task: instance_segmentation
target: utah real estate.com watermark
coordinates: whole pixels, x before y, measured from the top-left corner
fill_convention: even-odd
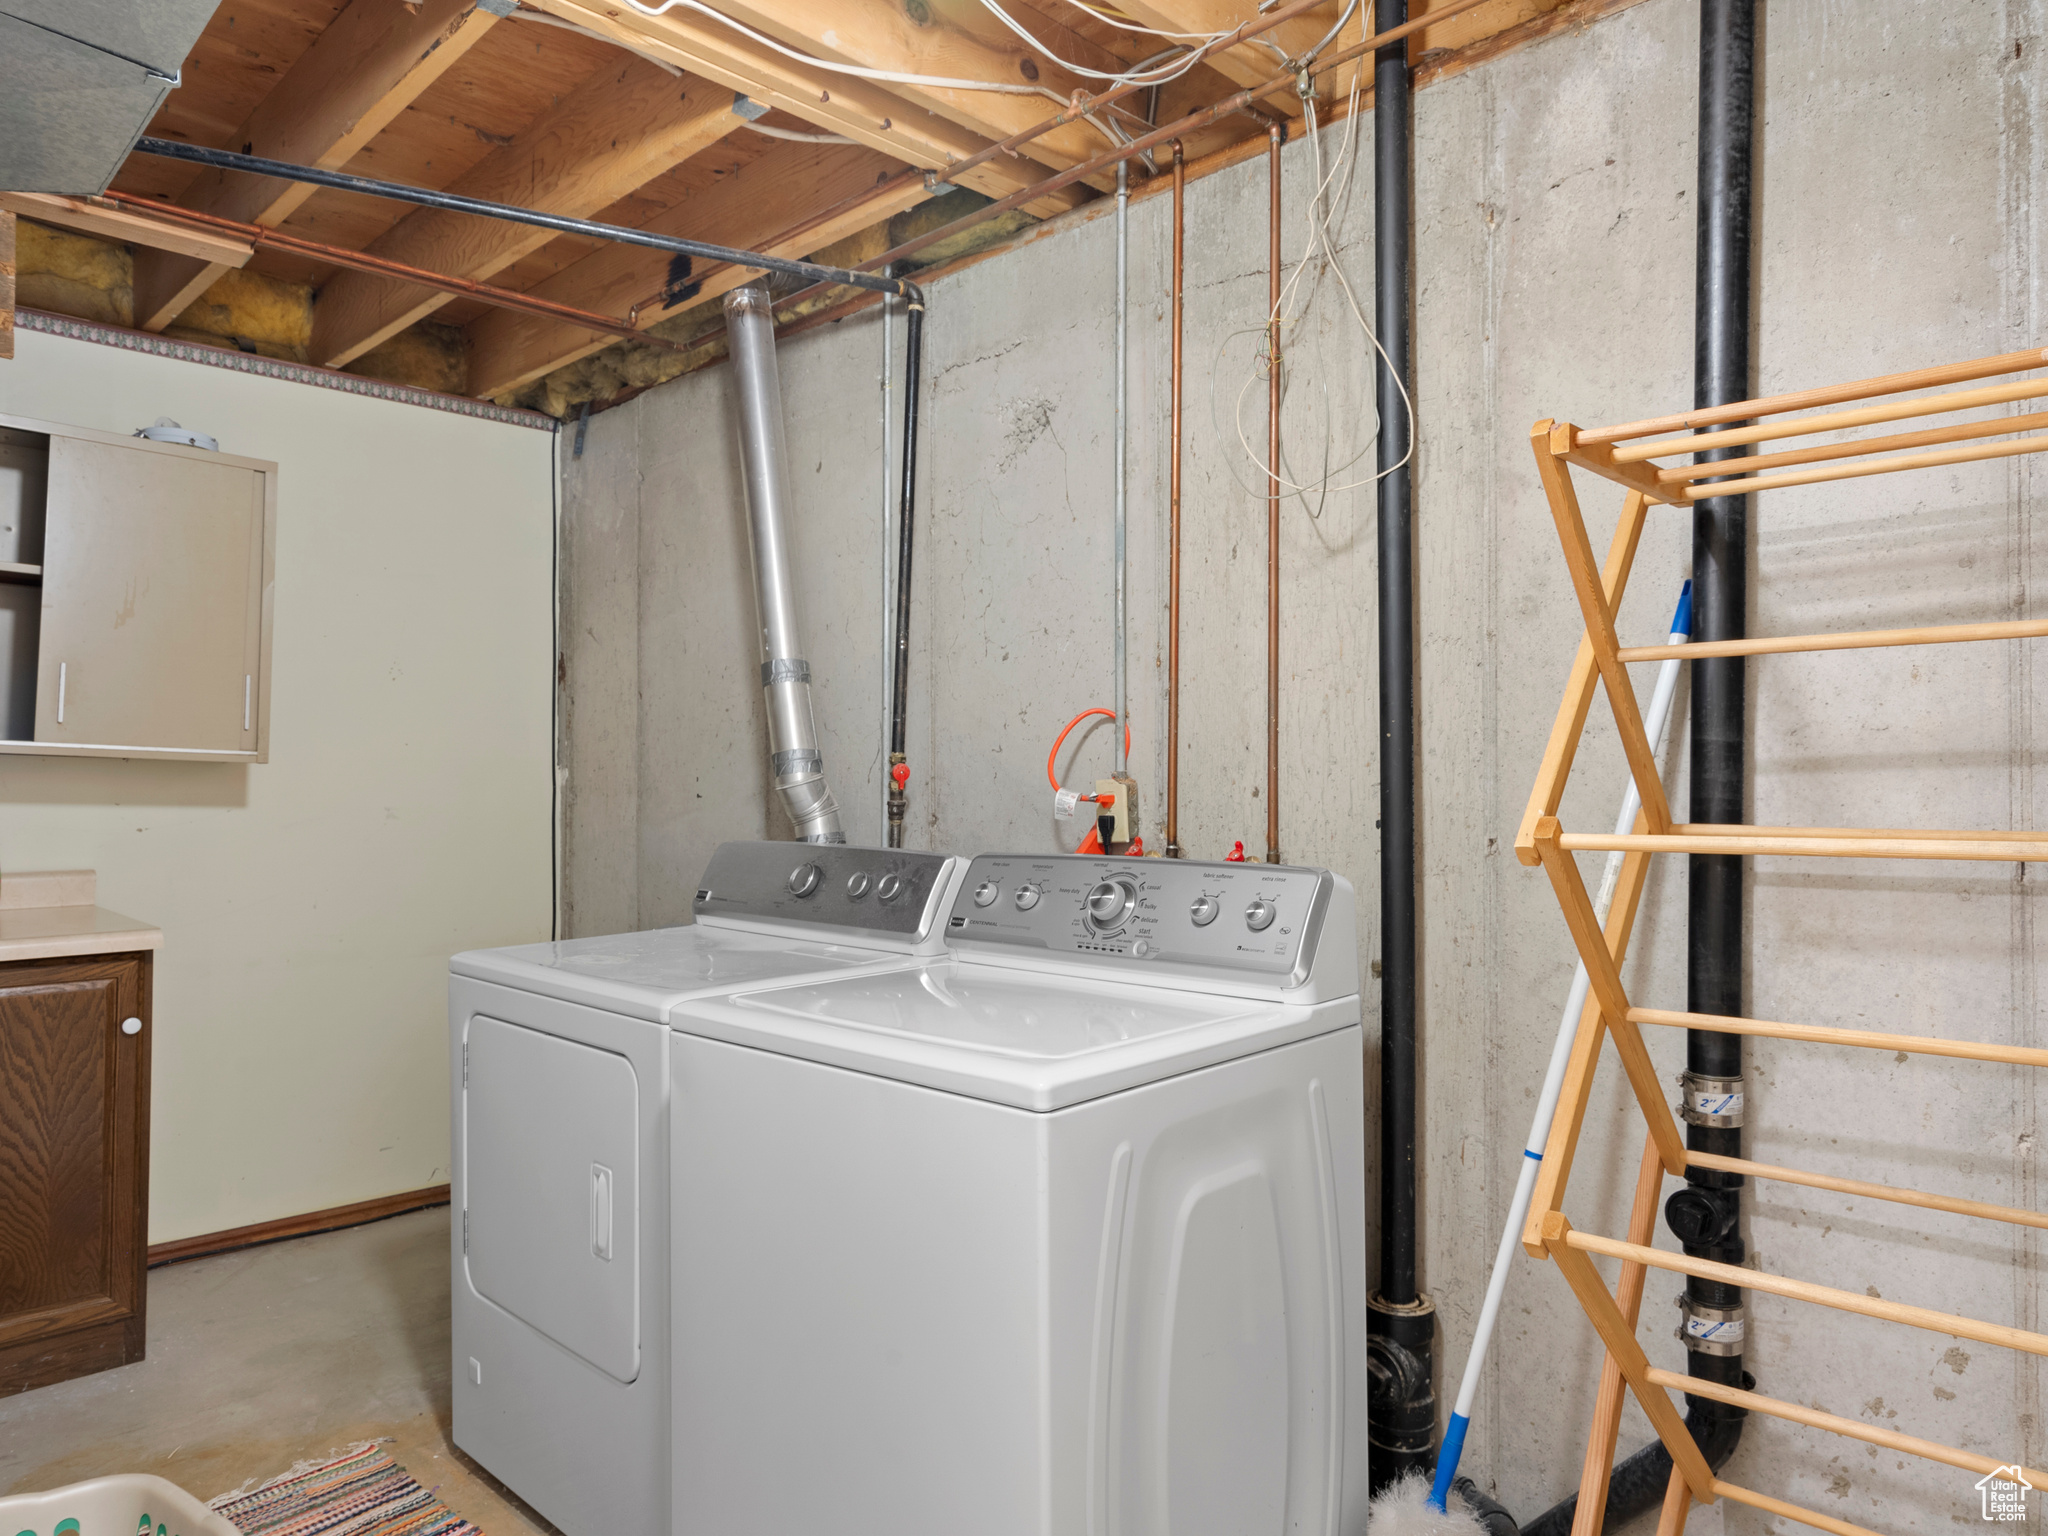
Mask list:
[[[2027,1520],[2025,1497],[2034,1488],[2018,1464],[1997,1467],[1975,1484],[1981,1499],[1980,1511],[1983,1521],[1997,1523],[2021,1523]]]

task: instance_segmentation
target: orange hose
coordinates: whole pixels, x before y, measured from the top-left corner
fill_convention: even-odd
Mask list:
[[[1114,710],[1097,707],[1082,711],[1073,718],[1060,733],[1048,755],[1047,774],[1051,786],[1056,792],[1062,789],[1055,768],[1058,751],[1072,730],[1084,720],[1092,716],[1102,716],[1115,720]],[[1125,737],[1125,755],[1128,759],[1131,736],[1130,729],[1127,723]],[[1080,800],[1094,801],[1096,797],[1092,795],[1081,795]]]

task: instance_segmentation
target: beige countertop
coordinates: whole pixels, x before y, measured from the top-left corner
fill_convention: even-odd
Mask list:
[[[96,879],[92,871],[64,871],[0,875],[0,963],[34,959],[120,953],[161,948],[163,936],[159,929],[95,905]]]

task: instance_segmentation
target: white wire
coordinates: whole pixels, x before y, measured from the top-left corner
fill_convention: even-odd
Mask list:
[[[756,121],[747,121],[746,127],[756,133],[775,139],[814,144],[850,145],[857,142],[853,138],[834,133],[801,131],[766,125]]]
[[[1334,201],[1340,207],[1349,191],[1351,175],[1355,169],[1356,111],[1363,66],[1354,72],[1350,103],[1351,121],[1335,162],[1326,174],[1322,170],[1319,143],[1313,128],[1313,107],[1310,103],[1311,145],[1316,156],[1317,186],[1309,201],[1309,248],[1283,286],[1278,303],[1269,314],[1268,323],[1231,332],[1220,342],[1215,362],[1219,365],[1230,342],[1244,335],[1266,335],[1269,344],[1254,356],[1253,366],[1235,401],[1234,425],[1242,450],[1263,473],[1267,468],[1246,439],[1242,425],[1242,400],[1253,384],[1270,376],[1271,364],[1270,339],[1271,323],[1277,317],[1281,325],[1295,325],[1302,316],[1287,316],[1288,301],[1320,245],[1330,252],[1330,260],[1334,262],[1334,250],[1329,247],[1327,236],[1329,186],[1342,169],[1345,179]],[[1325,499],[1329,473],[1340,473],[1358,461],[1377,439],[1378,423],[1376,409],[1373,429],[1358,452],[1323,477]],[[1217,419],[1215,384],[1218,368],[1212,365],[1210,379],[1211,429],[1221,435],[1220,424]],[[1234,481],[1249,495],[1260,496],[1264,494],[1238,480],[1234,465],[1229,467]],[[1306,491],[1281,477],[1276,477],[1291,490]],[[1326,406],[1325,427],[1327,464],[1327,384],[1323,390]],[[1320,516],[1320,506],[1311,516]],[[1315,285],[1311,284],[1311,302]]]
[[[645,61],[677,77],[684,72],[673,63],[624,44],[620,40],[570,20],[540,11],[516,9],[509,13],[508,19],[535,22],[562,28],[611,45],[623,47]]]
[[[1134,69],[1118,72],[1101,71],[1060,58],[1052,53],[1032,34],[1005,11],[998,0],[981,0],[982,5],[1011,31],[1035,50],[1044,54],[1062,68],[1076,75],[1117,84],[1135,83],[1149,85],[1170,83],[1190,71],[1197,61],[1192,51],[1182,58],[1153,72]]]
[[[1327,173],[1323,169],[1312,97],[1305,102],[1311,148],[1318,182],[1308,202],[1308,244],[1303,256],[1283,286],[1279,303],[1268,319],[1282,326],[1300,324],[1313,300],[1323,266],[1335,266],[1355,314],[1370,339],[1371,333],[1357,307],[1329,236],[1329,188],[1340,173],[1345,177],[1335,202],[1341,205],[1348,192],[1356,164],[1356,109],[1363,68],[1354,71],[1346,135],[1340,143],[1338,155]],[[1297,485],[1266,467],[1246,437],[1242,424],[1242,402],[1252,383],[1272,368],[1271,356],[1266,357],[1263,370],[1256,364],[1237,400],[1233,416],[1241,447],[1259,468],[1288,489],[1305,494],[1308,487]],[[1317,256],[1319,246],[1325,256],[1299,315],[1288,316],[1289,299]],[[1357,453],[1339,466],[1338,473],[1356,463],[1377,440],[1380,425],[1375,408],[1372,430]],[[1329,489],[1327,472],[1321,482],[1325,498]]]
[[[674,76],[682,76],[684,71],[669,61],[614,37],[550,13],[521,9],[509,13],[512,18],[557,26],[624,49]],[[860,142],[843,134],[815,133],[767,126],[750,119],[746,125],[764,136],[796,142],[851,145]],[[1082,118],[1118,148],[1131,141],[1128,134],[1121,134],[1092,113],[1083,113]],[[1003,92],[1013,94],[1039,94],[1065,107],[1069,101],[1048,87],[1016,88],[1003,86]],[[835,67],[823,60],[813,60],[825,68]]]
[[[1106,24],[1124,31],[1182,42],[1212,43],[1229,36],[1236,28],[1213,32],[1181,32],[1152,28],[1118,17],[1083,0],[1066,0],[1072,5]],[[1245,46],[1262,46],[1270,49],[1283,64],[1289,61],[1285,50],[1264,35],[1245,40]],[[1139,72],[1149,66],[1141,64],[1132,67]],[[1063,65],[1071,70],[1076,66]],[[1033,46],[1040,46],[1034,38]]]
[[[1120,20],[1105,9],[1100,9],[1081,0],[1065,0],[1068,4],[1113,27],[1126,31],[1178,41],[1211,42],[1229,35],[1229,30],[1218,32],[1180,32],[1155,29],[1128,20]]]
[[[1298,327],[1312,304],[1324,270],[1332,271],[1360,329],[1393,378],[1404,407],[1412,419],[1412,401],[1405,384],[1367,320],[1342,265],[1329,228],[1332,204],[1342,205],[1359,157],[1355,153],[1363,63],[1355,70],[1348,101],[1346,131],[1336,158],[1325,174],[1313,97],[1303,97],[1317,184],[1309,202],[1309,246],[1283,286],[1279,301],[1268,314],[1268,326]],[[1377,443],[1382,425],[1376,407],[1372,407],[1372,428],[1355,454],[1314,483],[1296,484],[1264,461],[1245,434],[1242,419],[1243,396],[1273,367],[1269,347],[1260,352],[1234,403],[1233,424],[1241,450],[1263,475],[1304,498],[1312,490],[1325,500],[1329,494],[1373,483],[1410,463],[1413,455],[1413,440],[1399,462],[1364,478],[1333,485],[1328,480],[1358,462]],[[1288,314],[1289,302],[1298,284],[1313,266],[1315,275],[1299,313]],[[1329,190],[1341,171],[1344,178],[1333,199]],[[1211,379],[1212,428],[1215,424],[1214,370]],[[1224,345],[1236,336],[1251,333],[1248,328],[1225,338]],[[1310,516],[1320,516],[1321,500]]]
[[[679,5],[724,23],[745,36],[793,60],[826,70],[859,78],[931,88],[974,90],[1004,94],[1041,96],[1067,107],[1068,99],[1048,87],[918,75],[829,61],[792,49],[697,0],[663,0],[657,5],[649,5],[640,0],[625,0],[630,9],[654,18]],[[1092,111],[1082,118],[1118,148],[1129,142]],[[1140,83],[1168,83],[1192,68],[1192,62],[1171,73],[1163,73],[1156,77],[1133,75]],[[755,128],[771,137],[796,138],[792,130],[761,129],[756,123]],[[804,142],[853,142],[836,136],[817,136]],[[1034,48],[1052,58],[1050,53],[1031,40]]]
[[[917,75],[825,60],[791,48],[698,0],[661,0],[661,4],[650,6],[639,0],[626,0],[626,4],[637,13],[657,18],[676,6],[681,6],[721,22],[754,41],[798,62],[829,71],[864,79],[942,89],[976,90],[1005,94],[1039,95],[1042,88],[1029,85],[1015,85],[977,80]]]

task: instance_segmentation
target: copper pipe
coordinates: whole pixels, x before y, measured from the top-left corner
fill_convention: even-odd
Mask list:
[[[668,350],[685,351],[687,345],[638,330],[621,320],[465,278],[433,272],[359,251],[305,239],[265,226],[241,222],[110,189],[97,200],[165,218],[236,235],[254,245],[474,299],[498,307],[531,313],[597,332],[639,340]]]
[[[1169,599],[1169,646],[1165,802],[1166,857],[1183,857],[1177,836],[1177,784],[1179,721],[1183,356],[1185,160],[1181,140],[1172,141],[1172,227],[1171,314],[1169,518],[1170,522]]]
[[[1269,127],[1269,342],[1268,365],[1269,399],[1267,528],[1268,538],[1267,604],[1267,863],[1279,864],[1279,796],[1280,494],[1279,474],[1281,382],[1280,304],[1281,300],[1281,153],[1286,129],[1277,122]]]

